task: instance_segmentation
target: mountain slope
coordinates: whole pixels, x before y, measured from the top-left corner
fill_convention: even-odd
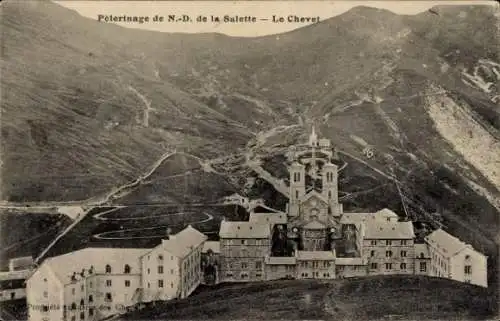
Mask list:
[[[257,282],[242,284],[222,284],[211,288],[207,287],[198,290],[189,298],[158,303],[144,307],[143,311],[128,312],[116,320],[132,320],[205,319],[226,320],[240,318],[244,314],[248,319],[271,320],[278,319],[282,320],[303,319],[367,320],[408,319],[424,319],[435,320],[439,319],[458,320],[483,319],[492,313],[493,302],[485,289],[444,279],[407,276],[378,276],[328,281],[305,280]],[[450,291],[457,295],[449,296]],[[414,304],[417,299],[420,304]]]
[[[3,198],[13,200],[78,200],[97,195],[133,178],[159,158],[162,153],[176,148],[188,150],[208,158],[245,143],[250,134],[248,129],[193,98],[188,94],[165,81],[159,81],[133,65],[134,54],[123,50],[126,42],[122,37],[112,37],[110,33],[99,34],[100,29],[84,29],[87,21],[72,12],[50,3],[36,2],[9,2],[3,9],[2,85]],[[151,109],[146,125],[143,118],[149,100]],[[74,23],[67,24],[67,13],[74,16]],[[123,28],[108,27],[119,36]],[[64,19],[52,24],[59,12]]]

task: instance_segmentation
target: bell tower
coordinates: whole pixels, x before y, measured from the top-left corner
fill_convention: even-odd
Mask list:
[[[295,161],[290,165],[289,170],[290,175],[289,198],[289,216],[298,216],[299,214],[300,198],[305,195],[305,166],[299,162]]]
[[[322,172],[322,194],[325,199],[327,199],[330,204],[338,204],[338,175],[337,171],[338,169],[336,165],[331,163],[332,162],[328,162],[323,165]]]

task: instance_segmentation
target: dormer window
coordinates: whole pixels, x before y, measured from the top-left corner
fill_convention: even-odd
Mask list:
[[[108,263],[105,268],[105,273],[111,273],[112,271],[111,267]]]
[[[162,261],[163,260],[163,256],[162,255],[158,255],[158,260]]]

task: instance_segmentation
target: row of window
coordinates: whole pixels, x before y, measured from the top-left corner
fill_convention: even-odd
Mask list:
[[[163,255],[159,254],[157,257],[157,260],[162,261],[164,260]],[[171,261],[175,259],[174,258],[171,254],[170,259]],[[148,260],[150,260],[151,256],[149,255],[147,256]]]
[[[267,240],[259,239],[240,239],[236,240],[228,239],[230,240],[225,240],[225,242],[226,244],[223,243],[223,245],[254,245],[258,246],[267,245],[268,241]]]
[[[249,274],[247,272],[243,272],[241,273],[240,274],[240,279],[247,279],[249,278]],[[226,275],[226,277],[233,277],[233,273],[231,272],[227,272]],[[258,278],[262,277],[262,273],[257,273],[255,274],[256,278]]]
[[[319,267],[321,262],[319,261],[310,261],[312,262],[306,261],[302,261],[301,263],[300,261],[300,266],[306,268],[310,267],[314,268],[318,268]],[[331,262],[327,261],[323,261],[321,265],[325,268],[327,268],[331,266]]]
[[[370,243],[371,246],[382,245],[385,243],[386,246],[399,245],[404,246],[409,245],[407,241],[409,240],[398,240],[400,241],[392,240],[371,240]]]
[[[88,316],[90,317],[94,316],[94,308],[89,308]],[[83,311],[81,312],[80,313],[80,320],[85,320],[85,312]],[[70,320],[72,321],[76,321],[76,316],[72,316]]]
[[[161,280],[161,279],[157,281],[157,284],[158,288],[164,288],[164,280]],[[174,287],[174,283],[172,281],[170,284],[171,289],[172,288]],[[149,288],[151,288],[151,285],[148,281],[147,286]]]
[[[262,269],[262,263],[261,261],[257,261],[256,263],[255,261],[255,269],[259,270]],[[248,263],[246,262],[241,262],[241,269],[248,269]],[[232,264],[234,263],[228,262],[227,267],[229,269],[233,269],[234,265]]]
[[[352,265],[352,269],[355,270],[360,270],[367,269],[363,266]],[[343,271],[345,268],[346,267],[342,265],[338,265],[337,268],[338,271]]]
[[[295,270],[295,266],[293,265],[287,265],[286,264],[285,269],[287,272],[291,272]],[[272,265],[271,267],[271,271],[274,272],[275,272],[279,269],[278,268],[276,265]]]
[[[109,293],[105,293],[105,301],[108,302],[112,302],[112,293],[108,292]],[[75,310],[77,309],[77,305],[74,301],[68,308],[70,309],[68,310]],[[93,296],[91,295],[90,294],[88,299],[90,304],[94,302]],[[85,306],[84,300],[82,298],[80,301],[80,307]],[[65,307],[66,309],[66,306]]]
[[[393,269],[393,263],[385,263],[385,268],[386,270],[390,270]],[[407,264],[405,263],[400,263],[400,270],[406,270],[407,268]],[[378,269],[378,264],[376,263],[371,263],[370,268],[373,269]],[[422,262],[420,263],[424,263],[426,262]]]
[[[164,274],[164,269],[163,265],[159,265],[157,268],[157,273],[160,274]],[[174,269],[170,269],[170,274],[173,275],[174,273]],[[150,268],[147,269],[147,274],[150,274],[151,272]]]
[[[107,279],[105,283],[107,287],[111,287],[112,285],[112,280]],[[130,280],[126,280],[124,281],[125,287],[130,287]],[[74,288],[71,289],[72,295],[76,295],[76,289]],[[91,282],[89,282],[89,288],[93,289],[93,283]],[[82,293],[84,290],[84,286],[82,283],[81,288]],[[48,295],[46,291],[44,293],[44,297],[47,297]]]
[[[393,256],[393,252],[389,250],[390,251],[386,251],[386,257],[391,257]],[[400,251],[400,256],[403,257],[407,257],[407,251]],[[374,257],[376,253],[377,252],[373,250],[370,252],[370,256],[373,257]]]
[[[310,277],[308,276],[310,275],[306,272],[302,273],[301,272],[301,277],[304,278]],[[319,277],[319,272],[313,272],[312,275],[312,277]],[[325,278],[329,278],[330,276],[330,274],[328,273],[323,273],[323,277]]]

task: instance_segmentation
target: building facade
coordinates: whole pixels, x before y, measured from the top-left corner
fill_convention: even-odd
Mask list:
[[[368,275],[379,274],[414,274],[414,234],[412,222],[400,222],[378,221],[374,220],[366,222],[365,229],[365,234],[363,240],[363,255],[368,264]]]
[[[197,288],[202,279],[201,254],[207,236],[189,226],[180,232],[171,236],[153,249],[115,248],[89,248],[46,259],[42,264],[28,279],[26,290],[29,320],[38,321],[50,321],[54,320],[75,321],[100,320],[123,312],[141,302],[187,297]]]
[[[335,251],[296,251],[297,267],[297,279],[335,279]]]
[[[414,272],[415,275],[428,275],[430,274],[431,262],[431,257],[429,253],[429,249],[427,245],[426,244],[422,244],[418,243],[420,244],[415,244],[414,253],[415,253]]]
[[[260,281],[265,280],[264,271],[264,262],[271,249],[271,230],[270,225],[266,223],[262,224],[251,222],[238,222],[222,221],[219,234],[220,240],[221,261],[220,268],[220,280],[228,282],[255,281]]]
[[[161,244],[141,256],[141,261],[143,274],[142,281],[142,301],[147,302],[161,300],[170,300],[176,298],[184,298],[190,295],[202,281],[203,277],[203,273],[201,267],[201,259],[203,247],[207,237],[189,225],[185,229],[174,235],[170,235],[168,239],[162,240]]]
[[[124,312],[126,307],[139,302],[138,292],[141,285],[141,268],[139,258],[145,251],[145,249],[87,248],[77,251],[46,259],[27,281],[26,290],[29,320],[71,320],[99,320],[111,315]]]
[[[429,275],[439,277],[452,279],[458,281],[477,285],[487,287],[487,257],[481,253],[473,249],[471,245],[465,243],[439,228],[424,238],[429,252],[430,260],[430,266]]]

